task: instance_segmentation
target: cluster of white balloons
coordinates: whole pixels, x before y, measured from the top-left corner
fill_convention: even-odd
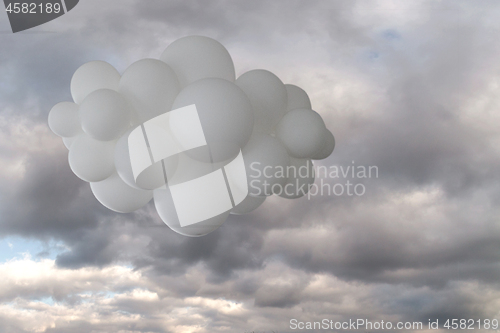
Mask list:
[[[99,202],[113,211],[127,213],[141,208],[154,198],[155,205],[162,220],[175,231],[188,236],[201,236],[214,230],[226,220],[229,214],[245,214],[259,207],[269,195],[276,194],[286,198],[296,198],[308,192],[292,191],[297,187],[308,188],[314,181],[314,174],[293,173],[284,177],[275,176],[264,170],[306,166],[311,170],[311,159],[324,159],[332,153],[335,143],[333,135],[326,127],[320,115],[311,109],[310,99],[304,90],[296,86],[284,83],[274,74],[265,70],[250,70],[236,79],[234,65],[229,52],[218,42],[208,37],[190,36],[173,41],[159,59],[143,59],[132,64],[122,75],[111,65],[102,61],[92,61],[81,66],[74,74],[71,81],[71,92],[74,102],[63,102],[54,106],[50,112],[48,122],[52,131],[62,138],[69,151],[69,166],[77,176],[90,184],[93,193]],[[210,152],[206,154],[203,149],[193,150],[189,157],[201,163],[209,163],[222,165],[233,158],[242,150],[249,182],[253,181],[248,197],[231,211],[198,224],[183,228],[179,224],[169,190],[161,189],[162,167],[151,168],[151,172],[139,184],[132,175],[127,138],[132,130],[143,123],[166,112],[193,104],[196,106]],[[178,175],[189,168],[177,161],[166,168]],[[280,186],[290,190],[275,193]]]

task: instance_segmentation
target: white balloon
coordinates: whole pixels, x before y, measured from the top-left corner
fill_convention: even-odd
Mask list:
[[[326,130],[324,134],[324,138],[323,140],[324,142],[322,148],[316,153],[311,157],[314,159],[319,160],[324,159],[331,155],[335,147],[335,139],[331,131],[327,130]]]
[[[175,100],[171,109],[175,109],[194,104],[195,103],[208,147],[203,147],[187,152],[190,156],[206,162],[217,162],[226,160],[236,156],[240,150],[248,141],[252,133],[253,121],[252,106],[244,92],[236,85],[226,80],[215,78],[197,80],[182,90]],[[180,131],[185,131],[184,127],[177,124],[179,117],[170,120],[170,127],[174,136],[185,136]],[[211,158],[208,152],[210,148]]]
[[[130,111],[129,106],[123,96],[114,90],[106,89],[101,89],[93,92],[87,96],[80,106],[79,113],[83,131],[99,141],[108,141],[116,139],[127,130],[130,125]]]
[[[312,110],[310,98],[304,90],[297,86],[283,83],[277,76],[267,70],[253,70],[245,73],[236,80],[234,63],[225,47],[213,39],[201,36],[190,36],[173,41],[166,49],[159,59],[142,59],[130,65],[122,76],[111,64],[101,61],[93,61],[78,67],[71,80],[71,94],[75,103],[65,102],[55,105],[49,113],[48,122],[50,129],[61,138],[69,151],[68,159],[71,170],[80,178],[88,182],[94,195],[101,204],[115,212],[128,213],[141,208],[154,198],[155,206],[162,220],[174,231],[185,236],[198,237],[212,232],[224,223],[230,214],[241,215],[251,212],[264,203],[267,197],[274,194],[291,199],[303,196],[310,190],[315,178],[312,159],[323,159],[331,154],[335,146],[335,139],[319,114]],[[157,127],[153,122],[145,124],[146,146],[143,141],[136,154],[146,158],[140,168],[150,165],[135,179],[130,158],[128,138],[132,130],[154,118],[171,111],[192,105],[196,106],[201,128],[192,109],[179,110],[162,119]],[[238,204],[231,209],[230,201],[226,201],[227,212],[198,223],[181,227],[172,195],[177,194],[176,203],[189,206],[179,206],[179,215],[196,212],[198,219],[203,209],[210,210],[217,199],[217,188],[224,196],[230,193]],[[238,168],[223,168],[242,151],[247,177],[249,194],[237,197],[240,185],[230,177]],[[196,187],[196,196],[191,196],[193,187],[178,186],[218,171],[218,182],[206,183],[208,187]],[[149,158],[168,155],[173,152],[174,156],[153,164]],[[201,131],[208,145],[191,149],[192,143],[200,144]],[[179,192],[173,190],[176,185]]]
[[[242,202],[237,205],[232,209],[231,214],[237,215],[241,215],[249,213],[253,211],[263,204],[267,197],[266,196],[256,197],[255,197],[248,195]]]
[[[267,196],[272,195],[274,190],[278,190],[287,182],[286,169],[290,162],[290,159],[285,148],[278,140],[271,136],[263,133],[256,133],[250,140],[243,150],[243,156],[246,169],[250,195],[255,196]]]
[[[62,140],[67,149],[70,150],[70,149],[72,145],[80,135],[84,134],[84,133],[80,126],[76,135],[69,137],[63,137]]]
[[[273,132],[275,127],[287,111],[287,93],[286,88],[282,81],[274,74],[265,70],[253,70],[243,74],[236,80],[236,84],[246,93],[252,105],[254,113],[254,132],[260,132],[269,134]]]
[[[120,178],[128,185],[134,188],[139,189],[152,190],[164,185],[165,183],[165,179],[163,167],[161,161],[154,164],[140,174],[137,180],[134,179],[129,151],[128,140],[130,132],[134,129],[130,129],[118,140],[115,148],[114,159],[115,167]],[[164,161],[164,163],[166,170],[167,176],[174,173],[177,165],[177,157],[175,156]]]
[[[199,223],[194,224],[183,227],[181,227],[176,211],[170,191],[167,186],[167,189],[156,189],[154,192],[154,203],[160,217],[166,225],[179,234],[192,237],[198,237],[203,236],[215,230],[225,222],[230,213],[229,211]]]
[[[312,109],[311,102],[306,92],[301,88],[297,86],[290,84],[285,85],[287,92],[287,110],[300,109]]]
[[[71,145],[68,157],[70,168],[78,177],[87,182],[97,182],[105,179],[108,177],[115,171],[113,158],[115,142],[111,141],[107,142],[102,142],[94,139],[85,134],[82,134],[77,137]]]
[[[299,198],[303,196],[308,193],[311,186],[314,182],[315,178],[314,166],[311,160],[303,159],[299,159],[291,157],[290,160],[290,168],[288,168],[287,173],[288,178],[286,183],[283,187],[281,193],[276,193],[281,197],[291,199]]]
[[[49,126],[52,131],[57,135],[61,137],[71,137],[77,135],[81,129],[78,112],[79,107],[77,104],[70,102],[62,102],[55,105],[51,110],[49,114],[48,121]]]
[[[180,90],[177,78],[173,70],[164,62],[154,59],[143,59],[132,64],[124,73],[121,78],[118,90],[133,107],[135,124],[139,124],[171,110],[171,107]]]
[[[77,136],[73,137],[65,138],[62,138],[63,143],[68,150],[70,150],[71,146],[74,142],[76,140]]]
[[[283,118],[278,125],[276,129],[276,134],[279,139],[285,146],[291,156],[298,158],[310,158],[322,148],[324,141],[324,133],[326,128],[324,122],[319,114],[312,110],[306,109],[295,109],[289,111]]]
[[[206,78],[219,78],[234,82],[235,80],[235,71],[233,62],[229,53],[224,46],[214,39],[202,36],[188,36],[177,40],[170,44],[162,54],[160,59],[169,65],[175,72],[182,88],[198,80]]]
[[[116,212],[123,213],[127,213],[132,212],[145,206],[153,197],[153,191],[137,189],[131,187],[124,183],[117,173],[113,173],[110,177],[102,181],[90,183],[91,190],[98,201],[107,208]]]
[[[108,89],[117,90],[120,78],[120,74],[113,66],[106,62],[102,61],[91,61],[78,68],[74,74],[71,81],[71,94],[75,103],[80,104],[91,93],[96,90],[103,89]]]

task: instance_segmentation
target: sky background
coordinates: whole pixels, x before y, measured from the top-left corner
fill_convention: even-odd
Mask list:
[[[362,318],[374,321],[419,321],[457,319],[500,319],[500,176],[500,19],[500,4],[496,1],[263,1],[237,1],[83,0],[71,12],[45,25],[12,35],[6,13],[0,15],[0,332],[291,332],[289,321],[345,320]],[[94,199],[88,184],[77,178],[68,167],[66,147],[48,128],[47,117],[52,105],[70,99],[70,80],[75,70],[85,62],[104,59],[123,72],[134,60],[159,57],[168,44],[181,37],[194,34],[212,37],[224,44],[234,59],[237,76],[251,69],[268,69],[285,81],[299,86],[309,92],[314,110],[321,114],[338,141],[334,154],[317,165],[348,167],[352,165],[378,166],[379,178],[350,180],[367,187],[364,196],[320,196],[291,200],[273,197],[248,216],[233,216],[218,230],[205,237],[193,239],[176,234],[163,224],[151,204],[132,214],[120,214],[107,210]],[[345,183],[346,179],[333,179],[332,183]]]

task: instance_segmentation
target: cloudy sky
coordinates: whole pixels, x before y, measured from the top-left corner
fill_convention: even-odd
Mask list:
[[[0,332],[291,332],[290,319],[305,321],[362,319],[397,322],[457,319],[500,319],[500,177],[500,19],[500,3],[493,1],[295,1],[83,0],[71,12],[47,24],[22,33],[12,35],[6,14],[0,14]],[[117,214],[99,205],[87,185],[71,172],[64,143],[47,128],[47,115],[53,104],[70,99],[69,86],[72,74],[83,63],[93,60],[106,60],[122,72],[139,58],[158,58],[167,45],[178,38],[193,34],[210,36],[222,42],[232,54],[238,76],[250,69],[263,68],[275,73],[284,81],[304,88],[338,141],[333,155],[317,164],[328,166],[378,166],[379,175],[370,179],[329,179],[329,183],[361,183],[366,189],[364,196],[328,195],[293,200],[271,198],[255,212],[245,216],[232,216],[220,229],[205,237],[193,239],[176,234],[163,224],[152,205],[131,214]]]

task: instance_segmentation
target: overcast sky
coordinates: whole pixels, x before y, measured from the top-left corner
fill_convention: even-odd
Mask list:
[[[21,33],[11,34],[6,13],[0,15],[0,332],[291,332],[290,319],[302,321],[365,319],[376,321],[419,321],[457,319],[500,319],[500,125],[500,4],[496,1],[262,1],[82,0],[71,12],[47,24]],[[317,165],[334,166],[378,166],[378,178],[349,180],[366,186],[364,196],[333,195],[291,200],[272,198],[249,216],[232,216],[217,232],[195,239],[178,235],[163,224],[152,205],[131,214],[117,214],[98,204],[88,185],[70,172],[64,143],[47,128],[49,108],[61,101],[70,100],[69,84],[74,70],[87,61],[104,59],[121,71],[140,58],[158,58],[167,45],[178,38],[192,34],[211,36],[225,45],[233,57],[238,75],[256,68],[271,70],[286,83],[296,84],[309,92],[314,110],[321,114],[338,141],[334,154]],[[330,183],[345,183],[347,179],[333,179]]]

